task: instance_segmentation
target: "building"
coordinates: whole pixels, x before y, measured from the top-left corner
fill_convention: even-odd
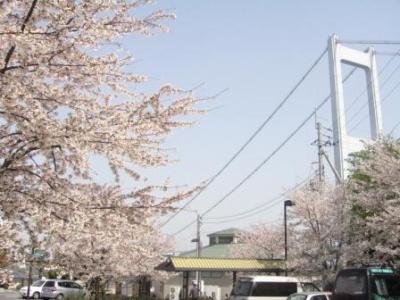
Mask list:
[[[201,248],[200,255],[201,257],[214,258],[232,258],[235,247],[241,247],[238,243],[238,235],[240,234],[241,230],[234,228],[230,228],[225,230],[220,231],[207,235],[209,240],[208,245]],[[203,296],[210,297],[215,300],[223,300],[230,294],[232,287],[232,274],[228,272],[202,271],[200,275],[202,285],[201,290]],[[163,290],[163,298],[171,300],[179,300],[179,294],[182,288],[183,276],[181,272],[179,275],[175,276],[164,283]],[[183,252],[178,255],[181,257],[197,257],[197,252],[195,248],[194,250]],[[196,279],[196,272],[189,272],[189,283]]]

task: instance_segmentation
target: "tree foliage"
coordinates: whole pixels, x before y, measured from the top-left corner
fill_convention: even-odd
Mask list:
[[[254,225],[249,230],[241,232],[238,237],[239,245],[233,248],[232,256],[242,258],[263,258],[267,259],[276,258],[283,258],[284,249],[283,236],[283,231],[281,226],[276,226],[269,224],[264,224],[260,224]]]
[[[151,1],[94,0],[66,1],[9,0],[0,2],[0,200],[1,218],[29,233],[30,247],[47,247],[56,263],[81,271],[86,266],[85,273],[91,276],[103,276],[113,273],[119,276],[149,271],[149,266],[142,266],[165,249],[164,240],[156,228],[155,217],[168,211],[175,202],[188,196],[194,191],[165,192],[170,186],[146,186],[139,170],[143,167],[154,167],[166,165],[170,160],[161,147],[164,138],[176,128],[189,125],[182,116],[200,112],[193,107],[198,101],[191,93],[166,84],[150,94],[138,92],[136,86],[146,81],[146,77],[133,73],[134,58],[120,46],[121,38],[133,33],[147,35],[166,30],[162,22],[175,16],[159,10],[141,18],[134,12]],[[96,168],[92,159],[94,155],[106,160],[116,180],[104,186],[95,183],[93,178]],[[121,174],[137,182],[137,188],[125,193],[120,190],[118,184]],[[127,263],[115,264],[119,258]]]
[[[400,241],[399,237],[400,229],[400,145],[399,141],[388,138],[367,147],[366,150],[354,156],[352,162],[353,166],[352,175],[350,178],[347,189],[348,200],[352,205],[351,223],[348,231],[349,235],[348,242],[348,260],[351,262],[369,263],[374,262],[389,262],[393,263],[399,260],[400,256]]]
[[[343,246],[347,223],[347,209],[344,191],[341,186],[336,187],[326,184],[308,185],[294,191],[290,197],[295,203],[290,214],[290,223],[292,240],[290,259],[293,268],[300,274],[307,274],[320,275],[322,280],[322,287],[329,287],[333,281],[337,271],[343,264]]]
[[[321,285],[326,288],[332,283],[335,273],[343,263],[343,244],[345,236],[347,207],[344,202],[344,195],[342,187],[334,187],[327,184],[323,185],[315,184],[302,186],[287,196],[294,202],[294,206],[288,208],[288,267],[296,273],[302,276],[320,276],[322,280]],[[282,225],[260,224],[242,234],[241,240],[244,244],[236,250],[236,255],[242,257],[269,258],[284,258],[284,230]]]

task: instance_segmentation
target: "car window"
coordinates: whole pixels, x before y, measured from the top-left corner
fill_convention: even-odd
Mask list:
[[[310,282],[301,282],[301,284],[303,292],[309,292],[320,291],[320,290],[317,286]]]
[[[367,285],[366,276],[362,274],[358,273],[351,273],[347,274],[342,274],[337,277],[336,282],[336,287],[335,292],[339,294],[362,294],[366,293],[367,287]]]
[[[377,295],[383,297],[389,297],[398,298],[400,295],[400,278],[397,276],[389,276],[385,275],[387,276],[376,276],[372,277],[372,292]]]
[[[286,297],[292,294],[297,292],[297,283],[293,282],[256,282],[251,295],[255,296]]]
[[[44,287],[54,287],[55,286],[55,282],[53,281],[47,281],[44,285]]]
[[[58,284],[58,286],[65,288],[69,288],[70,286],[68,282],[63,281],[59,281]]]
[[[315,295],[311,297],[310,300],[327,300],[325,296],[326,295]]]
[[[251,290],[252,284],[252,282],[250,281],[243,281],[239,280],[234,289],[232,293],[232,295],[239,296],[249,296]]]
[[[293,294],[289,296],[288,299],[289,300],[306,300],[307,296],[308,295],[300,294]]]
[[[71,287],[74,288],[78,289],[82,289],[82,287],[78,284],[74,282],[71,282]]]
[[[41,280],[37,280],[39,281],[35,281],[31,286],[35,287],[39,287],[42,286],[45,281]]]

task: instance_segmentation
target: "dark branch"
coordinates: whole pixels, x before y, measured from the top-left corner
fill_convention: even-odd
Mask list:
[[[25,18],[24,22],[21,28],[21,31],[24,32],[26,25],[31,17],[33,13],[35,7],[37,3],[37,0],[33,0],[33,1],[26,17]]]

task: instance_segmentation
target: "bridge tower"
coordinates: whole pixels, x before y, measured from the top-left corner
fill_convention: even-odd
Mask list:
[[[381,105],[379,91],[378,77],[374,49],[370,47],[365,52],[346,47],[341,44],[337,36],[333,34],[328,41],[331,94],[333,135],[334,139],[334,159],[335,167],[342,181],[348,176],[348,165],[346,161],[350,153],[362,150],[365,144],[373,142],[379,139],[382,133],[382,126]],[[367,139],[348,135],[346,128],[345,103],[343,88],[342,63],[350,65],[364,70],[366,75],[369,108],[370,138]]]

